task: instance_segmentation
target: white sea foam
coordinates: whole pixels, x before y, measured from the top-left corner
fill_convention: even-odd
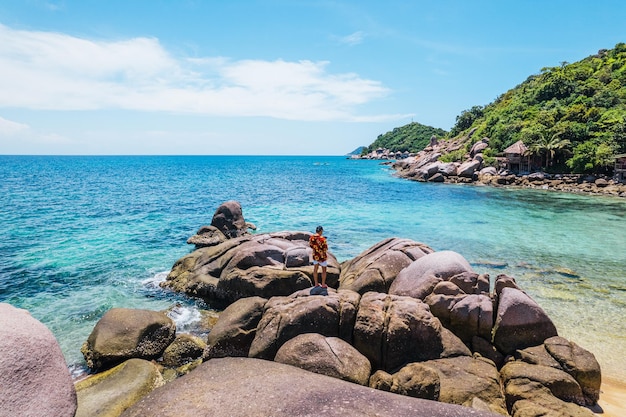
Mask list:
[[[179,304],[172,308],[168,312],[168,316],[176,323],[176,327],[178,331],[184,331],[194,327],[195,324],[201,320],[201,315],[199,310],[194,306],[186,306]]]
[[[160,288],[159,284],[165,281],[169,272],[170,271],[163,271],[157,273],[151,277],[141,281],[141,283],[144,287],[152,289],[156,289]]]

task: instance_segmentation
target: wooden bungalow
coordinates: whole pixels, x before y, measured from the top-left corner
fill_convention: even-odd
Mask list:
[[[622,183],[626,183],[626,154],[615,155],[614,178],[618,181]]]
[[[528,154],[528,147],[520,140],[510,146],[503,151],[503,157],[500,159],[505,168],[512,172],[520,173],[523,172],[530,172],[531,168],[531,158]]]

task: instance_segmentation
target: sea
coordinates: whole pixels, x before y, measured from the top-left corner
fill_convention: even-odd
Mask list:
[[[246,221],[256,224],[256,233],[280,231],[313,231],[322,224],[329,241],[329,249],[341,261],[350,259],[385,238],[400,237],[422,242],[437,250],[453,250],[464,256],[478,273],[510,275],[553,319],[560,335],[595,353],[605,376],[626,381],[626,239],[626,199],[535,190],[413,182],[395,177],[393,169],[379,161],[348,159],[342,156],[0,156],[0,301],[24,309],[47,326],[57,338],[72,373],[76,376],[86,371],[80,348],[101,316],[112,307],[169,310],[180,332],[195,330],[206,312],[218,312],[212,305],[159,288],[175,261],[195,248],[185,242],[202,226],[209,224],[218,205],[228,200],[240,201]]]

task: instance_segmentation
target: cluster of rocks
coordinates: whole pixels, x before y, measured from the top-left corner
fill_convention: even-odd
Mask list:
[[[398,176],[411,180],[424,182],[478,184],[500,187],[505,186],[551,190],[576,193],[585,193],[626,197],[626,184],[620,183],[610,178],[599,176],[572,174],[549,174],[541,172],[537,172],[525,175],[518,175],[505,169],[501,169],[491,166],[484,166],[484,158],[483,153],[489,146],[489,138],[484,138],[473,144],[470,150],[464,156],[464,162],[443,162],[439,159],[444,155],[464,149],[473,131],[466,137],[462,137],[449,141],[441,141],[433,143],[415,155],[405,159],[395,161],[392,165]]]
[[[350,159],[362,159],[385,160],[397,160],[404,159],[415,155],[406,151],[393,151],[387,148],[378,148],[368,153],[361,155],[351,155]]]
[[[593,354],[560,336],[544,310],[505,273],[492,280],[487,274],[478,274],[460,254],[450,251],[435,251],[423,243],[393,237],[379,242],[355,258],[341,263],[330,254],[328,289],[322,296],[312,285],[306,232],[283,232],[266,234],[233,236],[211,246],[199,245],[193,252],[176,262],[163,286],[196,297],[227,304],[205,340],[176,331],[175,323],[163,312],[114,308],[103,315],[82,348],[85,361],[95,374],[79,382],[65,396],[69,404],[77,398],[76,416],[108,416],[277,415],[395,415],[464,416],[470,412],[477,416],[594,416],[587,406],[598,403],[601,379],[600,368]]]

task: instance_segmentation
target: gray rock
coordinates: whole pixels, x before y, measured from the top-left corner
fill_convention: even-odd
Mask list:
[[[398,369],[408,363],[453,356],[470,355],[469,349],[454,335],[442,326],[439,320],[433,316],[426,304],[414,298],[370,292],[362,295],[354,328],[354,346],[369,359],[374,369],[381,369],[389,372]]]
[[[122,308],[115,308],[106,312],[96,325],[81,349],[88,367],[93,370],[99,370],[109,368],[131,358],[155,359],[161,356],[169,344],[174,341],[176,328],[175,323],[163,313],[154,311]]]
[[[144,396],[156,388],[163,385],[164,381],[156,365],[149,361],[138,359],[131,359],[111,369],[91,376],[76,383],[76,388],[78,399],[78,408],[75,417],[117,417],[128,408]]]
[[[207,361],[189,374],[153,391],[124,413],[122,417],[153,417],[157,409],[159,417],[187,417],[208,416],[217,417],[236,416],[241,417],[264,416],[282,417],[305,416],[367,416],[394,417],[399,416],[466,417],[469,413],[476,417],[498,416],[491,413],[473,410],[464,407],[391,394],[317,374],[279,363],[243,358],[224,358]]]
[[[450,313],[450,328],[460,339],[469,344],[474,336],[478,336],[490,340],[493,323],[493,303],[489,296],[473,294],[462,296],[459,301],[455,303]]]
[[[315,333],[301,334],[286,342],[278,351],[274,360],[277,362],[298,367],[305,370],[355,383],[362,385],[368,385],[371,369],[370,361],[344,340],[334,337],[326,337]]]
[[[440,281],[445,280],[455,275],[465,272],[473,272],[471,267],[467,261],[458,253],[451,251],[440,251],[431,253],[416,260],[400,272],[388,290],[390,294],[411,296],[415,298],[423,299],[432,292],[434,288]]]
[[[369,291],[387,292],[399,272],[418,259],[433,251],[429,246],[408,239],[390,238],[377,243],[364,251],[356,257],[343,263],[341,267],[340,284],[339,288],[351,290],[363,294]]]
[[[557,330],[553,323],[542,308],[527,294],[516,288],[503,288],[500,294],[495,322],[493,330],[493,343],[502,352],[506,354],[512,354],[516,349],[520,349],[541,344],[547,339],[557,335]]]
[[[209,333],[207,341],[207,346],[204,353],[204,357],[208,359],[230,356],[238,356],[247,357],[253,340],[256,334],[256,328],[263,314],[264,308],[267,300],[260,297],[250,297],[237,300],[226,308],[220,315],[217,321]]]
[[[273,297],[266,303],[263,315],[257,327],[256,333],[249,351],[249,357],[262,359],[273,360],[279,348],[287,341],[301,334],[308,333],[317,333],[329,337],[340,337],[351,343],[352,330],[357,306],[359,302],[359,295],[353,291],[345,290],[336,291],[331,289],[326,295],[311,295],[311,289],[307,289],[285,297]]]
[[[4,416],[37,417],[47,416],[64,417],[73,417],[77,407],[76,393],[64,358],[58,343],[49,329],[33,317],[25,310],[16,308],[6,303],[0,303],[0,414]]]
[[[473,160],[462,163],[458,168],[456,173],[460,177],[464,177],[471,178],[476,171],[480,169],[482,162],[478,160]]]
[[[440,173],[435,173],[435,174],[431,176],[428,178],[428,182],[438,183],[442,183],[445,182],[445,177]]]
[[[309,288],[313,282],[313,266],[309,264],[309,251],[308,240],[311,233],[301,232],[279,232],[270,234],[248,235],[229,239],[217,245],[198,249],[180,259],[175,263],[166,280],[161,286],[196,297],[202,298],[209,302],[222,302],[227,304],[244,297],[258,296],[268,298],[281,295],[285,296],[302,289]],[[327,284],[335,289],[339,283],[340,265],[334,256],[329,252],[327,275]]]
[[[241,236],[247,233],[247,228],[240,203],[232,200],[223,203],[217,208],[212,219],[211,225],[215,227],[227,237],[232,238]]]

